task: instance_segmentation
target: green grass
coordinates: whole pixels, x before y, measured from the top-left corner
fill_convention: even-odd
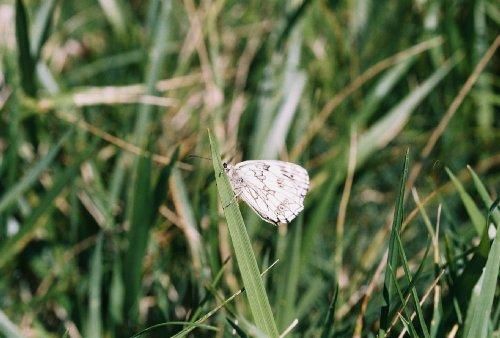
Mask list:
[[[500,12],[495,1],[307,1],[297,2],[123,1],[48,1],[6,0],[0,6],[0,302],[0,337],[230,337],[386,337],[500,337],[499,267],[500,255],[498,198],[500,182],[498,95],[499,80],[494,63],[498,59]],[[235,203],[220,159],[236,162],[249,159],[283,159],[306,167],[312,181],[303,212],[290,224],[277,227],[265,223],[244,203]]]

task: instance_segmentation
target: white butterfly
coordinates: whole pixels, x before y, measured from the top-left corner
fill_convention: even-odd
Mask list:
[[[223,165],[235,195],[245,201],[263,220],[272,224],[278,225],[278,223],[289,223],[304,209],[303,200],[309,188],[309,177],[307,171],[300,166],[292,163],[274,160],[250,160],[233,165],[225,163]]]

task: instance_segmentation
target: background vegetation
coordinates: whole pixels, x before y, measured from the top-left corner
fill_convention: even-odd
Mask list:
[[[352,336],[473,337],[499,336],[500,313],[498,279],[500,254],[498,197],[500,159],[498,58],[500,10],[495,0],[331,1],[128,1],[120,0],[46,1],[18,0],[0,4],[0,337],[127,337],[149,328],[142,336],[274,336],[284,332],[293,337],[348,337]],[[218,176],[219,156],[233,160],[277,158],[301,164],[310,172],[311,184],[304,211],[293,223],[276,228],[262,221],[246,206],[231,205],[224,217],[220,200],[231,200],[224,176]],[[264,272],[262,289],[256,266]],[[207,128],[211,130],[213,146],[211,150]],[[235,295],[245,284],[248,292]]]

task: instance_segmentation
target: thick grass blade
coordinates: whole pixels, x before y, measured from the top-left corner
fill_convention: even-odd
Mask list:
[[[152,161],[150,157],[140,157],[138,166],[135,174],[131,209],[130,218],[130,230],[128,234],[128,241],[129,245],[124,260],[125,266],[123,270],[124,276],[124,282],[126,286],[125,301],[125,308],[128,312],[127,315],[135,315],[137,310],[138,301],[142,277],[142,264],[149,238],[149,231],[156,218],[158,208],[166,196],[168,189],[167,181],[172,171],[177,159],[177,153],[175,153],[169,165],[165,167],[152,188],[151,176],[152,166]]]
[[[99,3],[102,9],[104,14],[109,22],[112,29],[115,34],[120,40],[124,41],[127,36],[127,25],[132,18],[125,14],[128,12],[124,10],[128,2],[123,2],[120,0],[99,0]]]
[[[275,159],[284,148],[289,131],[293,120],[297,112],[301,97],[305,87],[307,78],[304,72],[299,71],[300,54],[302,45],[302,36],[296,32],[290,40],[289,54],[287,55],[286,66],[283,77],[283,81],[281,91],[283,94],[282,101],[264,142],[262,151],[257,158],[266,159]]]
[[[400,185],[395,207],[394,221],[393,221],[391,234],[389,242],[389,246],[387,260],[387,266],[391,266],[395,270],[399,265],[399,252],[397,244],[397,236],[399,236],[404,215],[404,198],[405,186],[408,174],[409,151],[407,151],[405,158]],[[385,332],[389,327],[391,318],[390,315],[391,308],[394,304],[395,291],[397,280],[393,279],[390,269],[386,269],[384,280],[383,293],[383,305],[380,314],[380,327],[379,336],[381,337],[385,336]]]
[[[121,259],[119,254],[115,254],[113,265],[112,277],[110,287],[110,304],[109,311],[113,322],[118,324],[123,322],[123,309],[125,293],[125,286],[123,282],[123,277]]]
[[[135,175],[134,182],[132,202],[131,206],[132,210],[130,217],[130,230],[128,234],[128,241],[129,245],[126,254],[125,259],[124,280],[127,287],[125,302],[126,316],[136,317],[137,313],[138,300],[142,276],[142,261],[145,254],[148,241],[152,215],[149,206],[152,202],[151,187],[151,178],[150,178],[152,166],[150,157],[140,157]]]
[[[453,306],[444,307],[443,319],[439,326],[437,336],[440,336],[447,332],[447,327],[453,325],[457,320],[462,321],[468,308],[471,306],[469,302],[474,301],[471,296],[474,289],[480,279],[487,261],[490,250],[490,241],[488,235],[488,228],[484,226],[484,230],[481,236],[481,240],[479,244],[473,251],[474,253],[471,259],[466,261],[460,274],[458,274],[456,265],[452,257],[448,257],[450,272],[451,285],[453,286],[450,293],[443,299],[442,304],[453,304]]]
[[[489,195],[489,194],[486,188],[481,180],[474,170],[469,166],[467,166],[468,169],[473,179],[474,184],[481,198],[485,204],[486,207],[490,207],[493,203],[493,201]],[[492,210],[492,215],[491,215],[493,220],[497,226],[498,228],[500,225],[500,209],[499,211],[497,207]]]
[[[482,234],[484,229],[486,220],[477,206],[470,195],[466,191],[462,184],[448,168],[445,169],[453,184],[456,188],[459,193],[461,199],[471,220],[478,235]]]
[[[90,266],[89,293],[89,301],[87,322],[86,331],[86,337],[97,338],[102,336],[101,307],[101,289],[103,269],[102,262],[103,255],[102,252],[103,241],[102,234],[99,235],[92,257]]]
[[[414,57],[397,64],[392,68],[386,71],[384,75],[379,79],[374,87],[367,96],[362,108],[354,117],[354,124],[360,129],[364,128],[367,122],[377,110],[382,102],[386,99],[399,81],[408,71],[416,59],[416,57]]]
[[[500,263],[500,232],[497,228],[496,236],[492,244],[489,252],[487,261],[479,282],[479,289],[477,295],[477,299],[470,303],[474,305],[468,312],[472,319],[470,329],[465,333],[464,337],[471,338],[482,338],[488,336],[488,330],[493,302],[498,284],[498,280]],[[494,207],[498,207],[498,202]]]
[[[302,214],[298,221],[290,231],[292,236],[288,236],[288,249],[285,257],[283,257],[283,264],[280,271],[283,272],[280,277],[281,282],[277,288],[277,302],[281,305],[278,311],[277,321],[280,331],[284,330],[297,316],[296,311],[296,306],[297,294],[299,289],[299,285],[301,266],[301,259],[300,257],[303,221],[303,217]]]
[[[30,96],[35,96],[36,91],[35,76],[35,69],[36,61],[31,54],[28,17],[25,6],[22,0],[16,0],[16,21],[15,19],[16,27],[16,36],[18,51],[18,56],[19,68],[21,75],[21,85],[26,94]]]
[[[150,208],[154,197],[150,185],[151,158],[141,157],[135,161],[134,170],[134,183],[130,193],[131,212],[129,216],[131,228],[128,237],[129,248],[125,256],[124,282],[127,287],[125,297],[125,303],[126,317],[133,318],[132,322],[136,322],[138,318],[138,304],[142,275],[142,261],[146,250],[153,213],[157,211]],[[162,74],[165,62],[166,50],[169,38],[171,20],[169,20],[171,9],[171,2],[167,0],[162,0],[159,15],[159,26],[153,38],[149,62],[145,76],[147,95],[155,94],[155,84]],[[134,138],[136,146],[146,150],[149,141],[149,128],[151,117],[155,107],[148,104],[141,104],[135,123]]]
[[[0,333],[4,334],[6,336],[4,337],[19,338],[24,338],[24,336],[20,331],[20,330],[5,314],[1,309],[0,311]]]
[[[450,71],[458,60],[456,58],[447,61],[419,86],[413,90],[398,104],[393,108],[382,118],[372,126],[368,131],[361,135],[358,145],[357,160],[356,162],[358,167],[366,161],[371,154],[384,147],[399,134],[408,121],[410,117],[417,107],[432,91]]]
[[[483,73],[478,78],[475,90],[475,95],[471,96],[475,103],[477,110],[475,116],[476,116],[479,129],[479,137],[486,141],[494,141],[494,132],[493,128],[494,124],[494,101],[490,98],[494,96],[494,90],[493,90],[487,74]],[[483,55],[487,52],[489,44],[487,30],[486,0],[474,1],[474,25],[475,41],[473,57],[474,57],[473,63],[478,63]]]
[[[270,337],[278,337],[279,335],[274,318],[253,251],[238,204],[234,202],[234,195],[227,177],[224,173],[224,171],[220,157],[218,145],[209,132],[209,136],[213,163],[216,181],[222,206],[226,206],[224,212],[227,222],[238,265],[247,294],[251,311],[257,326]]]
[[[39,60],[41,51],[43,46],[47,39],[49,35],[52,20],[58,0],[50,0],[41,2],[40,8],[39,8],[33,24],[31,30],[31,36],[32,38],[30,47],[31,53],[33,57],[35,63]]]
[[[159,23],[152,43],[152,47],[149,54],[150,58],[145,77],[147,95],[154,95],[155,91],[155,85],[162,75],[166,59],[166,52],[168,44],[170,40],[170,26],[172,22],[170,19],[172,5],[169,0],[163,0],[161,3],[161,7],[159,15]],[[154,108],[154,105],[142,104],[137,115],[137,119],[135,123],[134,137],[136,146],[143,148],[148,144],[149,134],[148,129]]]

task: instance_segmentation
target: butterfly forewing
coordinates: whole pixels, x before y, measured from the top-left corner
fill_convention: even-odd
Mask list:
[[[242,162],[227,170],[231,184],[236,195],[243,200],[265,221],[275,224],[282,223],[288,223],[296,217],[304,208],[303,201],[309,187],[309,177],[305,169],[295,164],[286,162],[270,160],[255,160]]]

